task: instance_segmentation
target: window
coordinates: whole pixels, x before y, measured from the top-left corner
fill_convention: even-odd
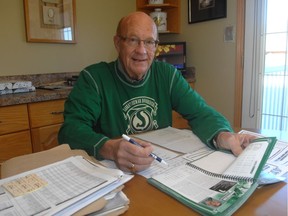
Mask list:
[[[288,0],[252,0],[246,1],[245,16],[245,31],[244,66],[243,89],[242,118],[242,127],[251,128],[256,128],[272,130],[281,130],[287,133],[288,127],[288,80],[287,65],[288,17],[287,11],[288,9]]]
[[[261,129],[265,129],[288,130],[288,85],[287,52],[287,48],[288,34],[287,30],[288,26],[288,16],[287,12],[288,8],[288,0],[267,0],[267,5],[266,9],[267,13],[266,29],[265,34],[265,52],[264,75],[264,83],[261,119]]]

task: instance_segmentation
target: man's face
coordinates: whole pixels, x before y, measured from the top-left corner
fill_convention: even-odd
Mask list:
[[[157,45],[157,43],[153,45],[153,44],[157,39],[157,30],[154,26],[150,19],[146,19],[142,20],[138,19],[131,19],[127,24],[123,24],[121,31],[121,35],[116,35],[114,38],[114,43],[119,55],[120,60],[123,66],[130,77],[130,78],[138,80],[143,77],[150,67],[154,58]]]

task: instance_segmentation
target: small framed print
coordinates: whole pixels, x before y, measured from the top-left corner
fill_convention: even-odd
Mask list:
[[[26,31],[26,36],[27,42],[35,42],[58,43],[76,43],[76,23],[75,4],[75,0],[24,0],[25,23]]]
[[[190,24],[195,23],[212,20],[216,19],[225,18],[227,15],[227,0],[188,0],[188,23]]]

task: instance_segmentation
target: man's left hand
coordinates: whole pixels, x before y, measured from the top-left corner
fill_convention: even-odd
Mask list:
[[[254,136],[249,134],[240,134],[228,132],[220,132],[217,137],[216,143],[217,143],[218,148],[222,149],[231,150],[234,155],[237,156],[248,146],[253,139],[258,138]]]

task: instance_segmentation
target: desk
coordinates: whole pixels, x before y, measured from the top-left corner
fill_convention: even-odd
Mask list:
[[[129,210],[124,213],[124,216],[148,216],[146,215],[165,216],[173,215],[186,216],[199,215],[198,213],[191,209],[149,184],[145,178],[136,174],[133,179],[126,183],[123,191],[130,200]],[[287,177],[285,182],[280,182],[275,184],[263,186],[262,188],[257,189],[247,201],[233,215],[237,216],[250,215],[263,215],[287,216],[288,210],[287,204],[288,200],[287,198],[288,194]]]
[[[123,191],[130,200],[129,209],[122,215],[127,216],[145,216],[149,215],[156,216],[166,216],[175,215],[184,216],[188,215],[191,216],[199,214],[158,189],[147,182],[147,179],[139,175],[135,175],[133,179],[126,183]],[[287,173],[285,182],[280,182],[275,184],[263,186],[262,188],[257,189],[247,201],[232,215],[239,216],[247,215],[272,216],[288,216],[288,179],[287,181],[288,175]],[[22,163],[23,159],[17,162],[20,164],[14,164],[12,172],[6,173],[6,177],[20,172],[20,167],[22,172],[28,170],[36,168],[56,161],[56,159],[63,159],[63,152],[58,149],[66,147],[65,145],[61,145],[53,149],[33,154],[37,158],[32,161],[32,156],[26,155],[31,159],[25,158],[25,163]],[[72,151],[77,151],[77,155],[83,155],[78,150],[74,150]],[[48,151],[54,156],[52,158],[48,153]],[[43,158],[45,153],[46,159]],[[45,160],[49,158],[49,162]]]

